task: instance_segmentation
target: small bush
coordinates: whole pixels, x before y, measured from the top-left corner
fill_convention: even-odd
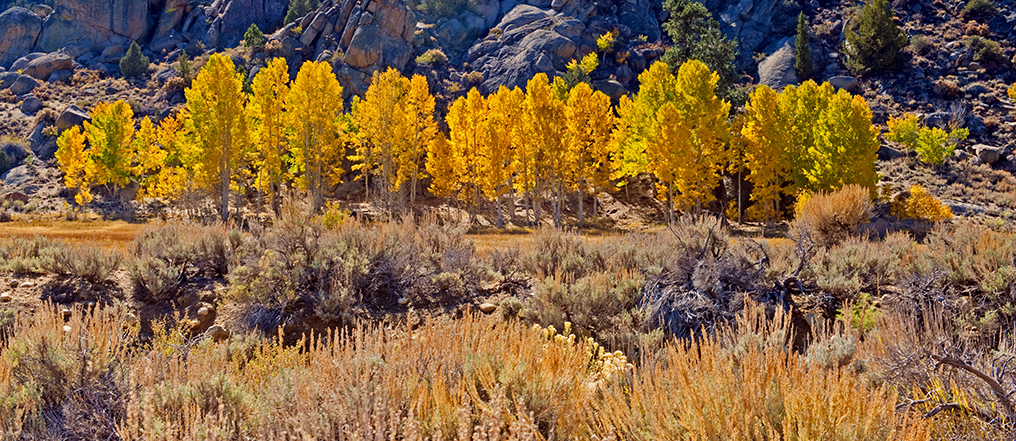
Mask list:
[[[894,216],[901,219],[911,219],[932,222],[936,222],[952,218],[953,214],[950,208],[922,187],[918,185],[913,185],[908,192],[901,193],[895,197],[891,204],[891,211]]]
[[[959,86],[955,81],[944,79],[939,79],[934,86],[934,90],[937,94],[946,99],[954,99],[963,96],[963,93]]]
[[[9,170],[11,167],[10,159],[8,157],[4,152],[0,151],[0,174],[2,174]]]
[[[289,3],[287,13],[284,18],[284,23],[287,25],[297,20],[302,18],[319,6],[317,0],[289,0]]]
[[[114,251],[107,251],[97,247],[68,245],[60,241],[38,236],[31,239],[15,238],[0,246],[0,269],[22,274],[46,274],[69,275],[81,277],[93,283],[99,283],[108,279],[119,268],[123,255]]]
[[[447,61],[447,57],[442,50],[436,48],[428,50],[416,58],[415,63],[429,65],[434,67],[444,65]]]
[[[232,248],[225,229],[218,226],[202,226],[170,224],[147,229],[136,237],[133,246],[133,258],[128,264],[128,273],[137,288],[152,295],[156,299],[166,299],[191,276],[221,277],[227,275],[232,257]]]
[[[1016,278],[1016,236],[1008,233],[996,232],[985,226],[968,223],[962,223],[954,228],[939,227],[930,233],[927,240],[929,254],[940,268],[947,272],[949,282],[956,285],[978,287],[984,292],[995,295],[1008,294]]]
[[[928,37],[924,35],[918,34],[911,37],[910,42],[910,49],[912,53],[919,55],[926,55],[930,50],[934,48],[934,45]]]
[[[984,64],[989,63],[999,65],[1004,65],[1008,62],[999,43],[989,39],[977,36],[967,37],[966,44],[973,52],[973,61]]]
[[[175,67],[179,78],[185,81],[188,86],[193,75],[193,64],[186,51],[182,51],[177,59],[177,63]]]
[[[863,186],[851,184],[831,193],[820,192],[801,199],[795,224],[800,228],[807,230],[815,242],[824,246],[830,246],[840,242],[849,237],[858,233],[860,226],[869,222],[872,214],[873,206],[871,199],[871,191]]]
[[[979,17],[984,18],[993,16],[998,12],[998,8],[992,0],[969,0],[961,11],[961,16],[966,18]]]
[[[133,42],[124,57],[122,57],[119,63],[120,71],[125,78],[139,78],[146,74],[148,70],[150,62],[149,58],[143,55],[137,42]]]

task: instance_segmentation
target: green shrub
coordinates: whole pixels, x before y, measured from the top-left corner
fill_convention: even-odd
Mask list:
[[[150,61],[148,57],[143,55],[139,46],[135,40],[131,45],[124,57],[121,58],[119,63],[120,71],[125,78],[138,78],[147,73],[149,67]]]
[[[228,273],[230,262],[233,256],[231,242],[225,229],[219,226],[204,226],[169,224],[164,226],[148,228],[136,237],[133,246],[133,259],[127,264],[128,273],[136,288],[151,295],[156,299],[166,299],[191,276],[223,277]]]
[[[15,238],[0,245],[0,270],[5,270],[20,274],[46,274],[69,275],[81,277],[93,283],[99,283],[108,279],[119,267],[122,260],[120,253],[90,246],[73,246],[60,241],[38,236],[31,239]]]
[[[11,167],[10,161],[8,157],[4,152],[0,151],[0,174],[2,174],[9,170]]]
[[[969,134],[969,130],[965,128],[955,129],[947,133],[943,129],[935,128],[922,127],[917,133],[917,142],[915,148],[921,161],[929,164],[938,165],[943,163],[946,158],[953,155],[957,144],[967,138]]]
[[[1004,52],[998,42],[985,38],[977,36],[971,36],[966,39],[966,45],[972,50],[973,54],[972,59],[976,62],[984,64],[988,63],[1000,65],[1005,65],[1007,62]]]
[[[807,78],[811,76],[813,72],[813,65],[809,43],[807,22],[804,14],[802,11],[798,17],[797,33],[795,47],[795,68],[799,77],[803,78]]]
[[[245,48],[246,47],[253,50],[260,50],[264,48],[265,43],[267,40],[262,32],[256,24],[252,23],[245,33],[243,39]]]
[[[439,66],[445,64],[447,61],[447,57],[441,49],[434,48],[428,50],[419,56],[415,60],[417,64],[423,64],[433,66]]]
[[[189,82],[192,78],[193,72],[193,64],[188,55],[186,51],[182,51],[177,59],[177,64],[175,67],[179,77],[189,84]]]
[[[864,5],[859,15],[855,16],[851,21],[852,26],[845,30],[846,42],[844,50],[848,57],[847,64],[850,69],[860,74],[888,72],[898,68],[903,60],[902,49],[908,45],[907,37],[894,21],[893,13],[887,0],[872,0]]]
[[[961,15],[965,18],[984,17],[989,17],[994,15],[998,12],[998,8],[992,0],[969,0],[961,11]]]

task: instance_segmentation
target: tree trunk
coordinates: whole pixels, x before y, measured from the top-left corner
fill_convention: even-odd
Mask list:
[[[497,207],[497,228],[502,229],[504,226],[502,210],[502,198],[503,197],[499,196],[495,198],[495,203]]]
[[[578,217],[578,223],[579,227],[584,227],[584,195],[582,189],[580,188],[577,194],[578,196],[578,206],[579,210]]]

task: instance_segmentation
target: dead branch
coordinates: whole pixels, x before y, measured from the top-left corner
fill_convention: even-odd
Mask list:
[[[931,357],[940,364],[944,364],[964,370],[972,374],[986,383],[992,390],[998,400],[1009,416],[1013,416],[1014,412],[1012,404],[1008,397],[1007,393],[998,381],[963,361],[957,358],[948,356],[940,356],[932,354]]]

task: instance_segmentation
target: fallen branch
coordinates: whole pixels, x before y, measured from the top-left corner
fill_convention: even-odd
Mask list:
[[[939,363],[949,365],[969,372],[989,385],[998,400],[1006,412],[1008,416],[1014,415],[1013,407],[1005,390],[998,381],[963,361],[955,357],[943,356],[939,356],[932,354],[931,357]]]

